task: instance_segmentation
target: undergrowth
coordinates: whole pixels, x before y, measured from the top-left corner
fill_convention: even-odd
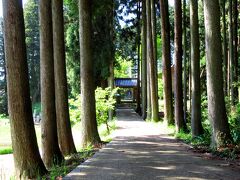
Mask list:
[[[90,146],[89,148],[83,150],[76,154],[74,154],[65,158],[65,161],[60,165],[52,167],[49,171],[49,174],[43,177],[39,178],[40,179],[49,179],[53,180],[56,179],[60,179],[72,171],[77,166],[85,161],[90,157],[92,157],[96,150],[92,149],[94,148]]]

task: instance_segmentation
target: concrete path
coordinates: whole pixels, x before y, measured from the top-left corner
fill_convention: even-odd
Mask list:
[[[9,155],[0,155],[0,180],[7,180],[11,179],[11,178],[14,174],[14,166],[13,155],[11,154],[7,154]]]
[[[75,179],[98,180],[141,180],[164,179],[190,179],[197,180],[201,179],[232,180],[240,180],[240,170],[229,166],[227,162],[216,160],[212,160],[204,159],[197,154],[190,151],[188,146],[182,143],[177,142],[176,140],[168,136],[164,129],[161,129],[154,124],[142,121],[138,115],[134,111],[125,109],[117,110],[118,123],[117,121],[118,130],[115,133],[115,137],[112,142],[98,152],[90,159],[80,165],[63,179]]]

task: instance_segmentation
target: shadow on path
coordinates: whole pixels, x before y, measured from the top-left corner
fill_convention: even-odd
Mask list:
[[[155,124],[144,122],[133,110],[121,109],[117,111],[117,122],[118,130],[114,133],[115,137],[112,142],[98,152],[90,159],[80,165],[63,179],[78,179],[101,180],[126,180],[128,179],[135,180],[168,179],[224,179],[229,180],[240,179],[240,172],[228,167],[226,162],[215,160],[209,160],[198,157],[193,153],[188,151],[188,147],[182,143],[180,143],[166,134],[163,129],[159,129]]]

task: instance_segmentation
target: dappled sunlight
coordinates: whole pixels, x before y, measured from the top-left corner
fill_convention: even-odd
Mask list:
[[[93,180],[98,179],[154,179],[214,179],[228,179],[233,176],[233,174],[240,177],[239,172],[228,169],[232,174],[226,174],[226,166],[219,165],[225,162],[213,160],[207,160],[197,156],[193,153],[189,151],[189,147],[171,137],[167,136],[167,134],[159,134],[159,124],[150,123],[144,122],[134,111],[125,109],[120,111],[122,112],[117,111],[117,115],[120,121],[117,122],[118,128],[115,133],[115,138],[108,144],[91,158],[81,165],[66,177],[66,179],[78,179],[77,173],[79,177]],[[155,124],[158,128],[156,129]]]
[[[175,170],[177,168],[174,166],[168,166],[166,167],[152,167],[153,169],[164,170]]]

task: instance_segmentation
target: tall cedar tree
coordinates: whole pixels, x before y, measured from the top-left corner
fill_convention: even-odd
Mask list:
[[[141,16],[140,1],[141,0],[138,0],[137,5],[137,28],[136,26],[137,32],[137,36],[136,40],[137,46],[137,79],[138,77],[137,81],[137,85],[136,100],[137,105],[136,110],[136,112],[140,115],[141,115],[140,98],[141,98],[140,95],[140,57],[141,53],[140,55],[141,39],[141,22],[140,24],[141,18],[140,20]]]
[[[110,49],[111,53],[110,54],[109,73],[108,81],[108,85],[111,89],[112,91],[114,88],[114,66],[115,56],[114,39],[114,0],[111,0],[111,8],[109,8],[109,26],[110,28],[109,35],[111,42],[108,42],[111,44]],[[113,120],[113,116],[114,112],[113,110],[109,110],[108,115],[110,121]]]
[[[92,41],[91,43],[92,37],[91,11],[91,7],[92,1],[90,0],[79,0],[79,25],[80,47],[80,54],[81,70],[80,68],[81,76],[81,98],[82,96],[81,103],[81,111],[82,133],[82,147],[86,147],[90,144],[96,144],[101,142],[98,131],[97,127],[96,114],[95,93],[94,88],[93,65],[92,48]]]
[[[175,68],[174,74],[175,78],[174,77],[175,81],[174,83],[175,85],[175,119],[176,131],[179,132],[180,132],[181,129],[185,130],[186,129],[186,125],[184,120],[183,107],[183,97],[182,78],[182,5],[181,7],[182,4],[180,0],[175,0],[175,4],[174,9],[175,7],[174,20],[175,24],[174,29],[175,33],[174,42],[174,51],[175,58],[174,56]]]
[[[232,79],[232,86],[231,91],[232,101],[232,105],[236,105],[238,101],[238,88],[236,84],[238,81],[238,2],[237,0],[233,0],[233,5],[232,9],[233,13],[233,40],[233,59],[232,66],[231,70],[233,74]]]
[[[155,77],[156,89],[158,90],[158,76],[157,59],[157,34],[156,27],[157,29],[156,14],[156,7],[155,0],[150,0],[151,2],[151,17],[152,31],[152,35],[153,49],[154,65],[155,73]],[[158,96],[158,91],[157,92],[157,98]]]
[[[151,20],[152,20],[151,15],[151,0],[147,0],[146,6],[147,12],[147,59],[149,70],[149,81],[151,92],[150,90],[151,108],[151,120],[155,121],[156,123],[159,119],[158,114],[158,99],[156,81],[156,74],[154,54],[153,47],[152,29],[152,25]]]
[[[183,83],[184,83],[183,86],[183,98],[184,104],[183,102],[184,107],[183,112],[184,110],[184,119],[185,123],[187,119],[187,82],[188,84],[187,77],[187,27],[186,27],[187,25],[186,20],[187,22],[186,15],[186,10],[187,12],[186,4],[186,0],[183,0],[183,74],[184,78]]]
[[[227,82],[227,74],[228,60],[227,43],[227,37],[226,33],[227,29],[226,24],[226,0],[221,0],[222,17],[223,34],[223,75],[224,89],[224,93],[226,97],[228,93]]]
[[[147,24],[146,17],[146,0],[142,0],[142,32],[141,43],[142,41],[141,48],[141,69],[141,89],[142,111],[142,118],[145,119],[146,119],[147,115],[147,51],[146,46],[147,48],[147,42],[146,38],[147,34],[147,27],[146,22]]]
[[[38,148],[36,136],[32,115],[32,110],[30,96],[29,82],[27,61],[26,52],[25,36],[24,25],[22,2],[18,0],[4,0],[3,4],[4,26],[7,31],[5,31],[5,46],[6,56],[7,74],[8,92],[9,112],[10,118],[11,132],[14,160],[16,172],[17,179],[28,179],[35,178],[39,175],[43,175],[47,172],[41,159],[40,154]]]
[[[54,62],[53,47],[52,24],[52,12],[51,1],[47,0],[41,0],[40,3],[40,56],[41,78],[41,91],[42,113],[41,131],[42,133],[42,142],[43,158],[45,165],[49,168],[53,166],[54,164],[58,164],[62,162],[63,157],[60,150],[58,141],[57,132],[56,114],[55,99],[55,95],[54,72]]]
[[[204,0],[204,8],[205,30],[206,51],[207,69],[207,84],[208,104],[208,108],[209,118],[213,129],[212,136],[212,147],[219,147],[228,143],[231,138],[228,121],[227,122],[226,109],[224,100],[223,83],[222,64],[221,58],[222,59],[221,39],[220,28],[220,8],[218,0]]]
[[[66,72],[65,50],[64,37],[64,30],[63,7],[63,0],[52,0],[52,10],[53,28],[53,32],[54,62],[55,84],[55,90],[56,98],[55,102],[56,106],[57,127],[58,131],[58,138],[61,151],[65,156],[71,154],[76,153],[76,150],[73,139],[71,127],[69,113],[68,96],[68,92]]]
[[[200,49],[199,34],[198,13],[198,0],[190,0],[190,23],[191,43],[191,73],[192,79],[191,77],[192,83],[192,104],[191,123],[192,135],[194,136],[198,136],[203,133],[203,130],[201,122],[201,89],[200,84],[201,86],[200,75]]]
[[[163,91],[164,95],[164,120],[169,124],[174,124],[173,113],[173,109],[172,90],[172,84],[171,65],[171,59],[170,40],[170,26],[169,17],[168,0],[160,0],[161,23],[162,45],[162,49],[163,69],[163,83],[164,87]]]
[[[233,93],[233,63],[234,58],[233,47],[233,19],[232,15],[233,17],[232,10],[232,0],[229,0],[229,4],[228,8],[229,14],[229,53],[228,70],[228,95],[230,98],[232,102],[233,105],[233,95],[232,97]],[[230,96],[231,94],[231,98]]]

